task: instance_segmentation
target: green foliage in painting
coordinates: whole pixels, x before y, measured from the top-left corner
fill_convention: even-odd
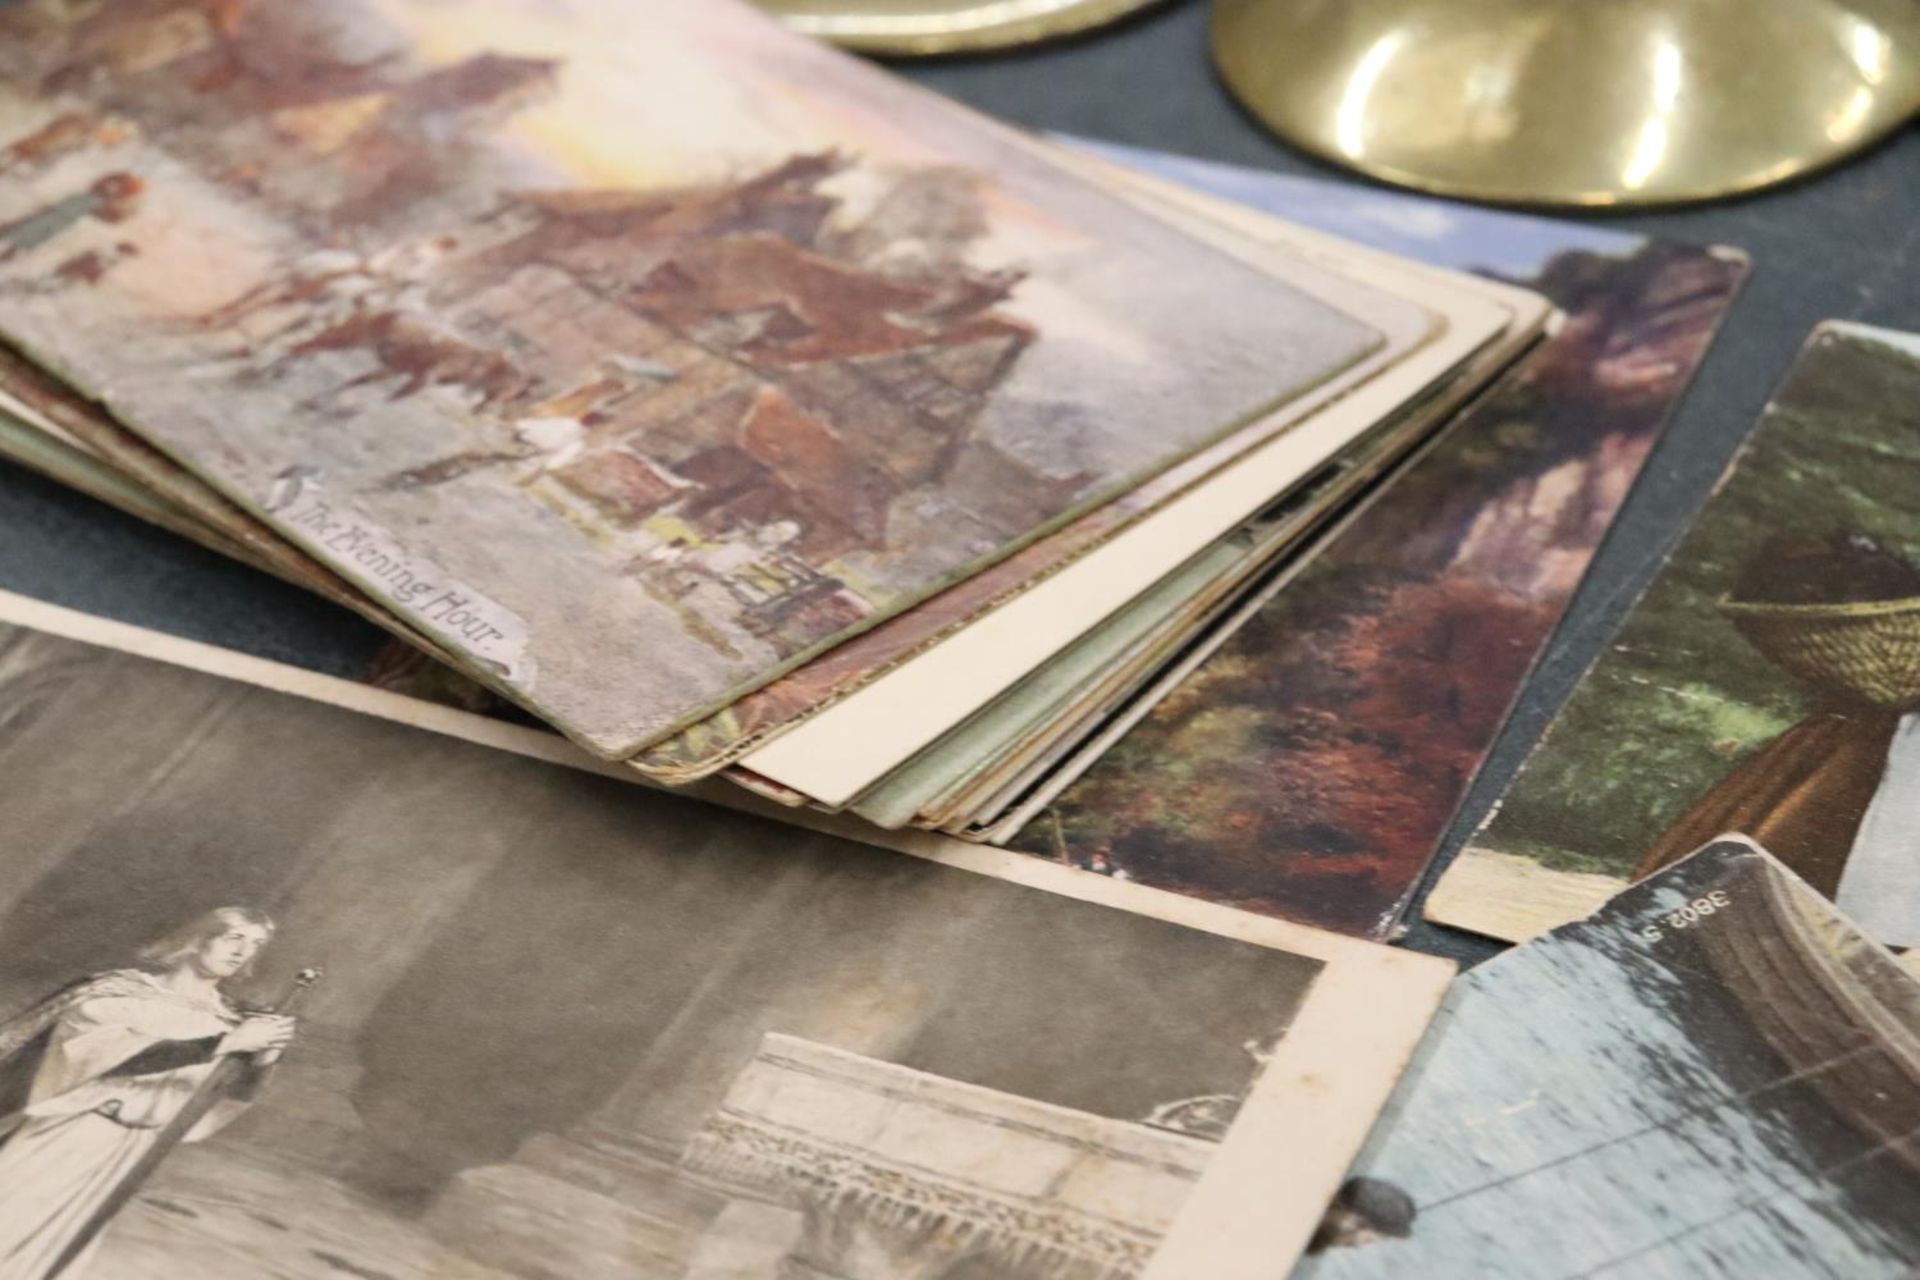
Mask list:
[[[1765,544],[1783,532],[1821,537],[1864,534],[1890,553],[1920,564],[1920,349],[1896,348],[1856,331],[1827,331],[1809,348],[1715,495],[1560,715],[1480,843],[1533,857],[1552,868],[1623,875],[1689,804],[1745,757],[1811,710],[1817,695],[1762,657],[1721,614],[1718,605],[1752,572]]]

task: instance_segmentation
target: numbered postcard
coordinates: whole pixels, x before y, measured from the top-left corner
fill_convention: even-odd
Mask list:
[[[1554,722],[1495,813],[1444,878],[1427,905],[1430,918],[1503,937],[1521,938],[1580,915],[1621,887],[1726,832],[1751,835],[1884,944],[1920,945],[1920,336],[1834,323],[1817,331],[1736,460],[1666,564]]]
[[[0,600],[0,1127],[0,1275],[10,1280],[343,1280],[751,1280],[993,1277],[997,1280],[1271,1280],[1304,1245],[1443,992],[1450,965],[981,849],[909,857],[642,788],[544,732],[483,721],[509,750],[400,723],[418,703],[7,597]]]
[[[33,0],[0,10],[0,335],[402,617],[603,755],[626,755],[1265,415],[1365,357],[1382,339],[1373,327],[1070,176],[1015,133],[787,31],[740,0],[303,0],[299,3],[71,5]]]
[[[1614,1276],[1649,1280],[1764,1277],[1768,1280],[1905,1280],[1920,1266],[1920,982],[1805,882],[1750,841],[1719,841],[1624,891],[1591,916],[1473,970],[1456,982],[1433,1033],[1323,1225],[1298,1280],[1389,1280],[1412,1275],[1527,1280]]]

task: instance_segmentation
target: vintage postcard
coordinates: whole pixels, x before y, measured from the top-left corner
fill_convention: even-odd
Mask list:
[[[1909,1280],[1920,1267],[1920,982],[1805,883],[1752,842],[1725,840],[1694,853],[1616,897],[1596,912],[1459,978],[1419,1055],[1296,1275],[1302,1280],[1459,1276],[1487,1280],[1761,1278],[1768,1280]]]
[[[1117,611],[1146,588],[1314,474],[1372,427],[1453,382],[1491,344],[1510,339],[1523,346],[1536,336],[1550,309],[1537,295],[1511,290],[1458,289],[1435,303],[1447,321],[1444,332],[1401,362],[1350,389],[1280,436],[1261,445],[1051,576],[743,756],[740,765],[833,807],[843,805],[1017,682],[1051,655]]]
[[[1190,485],[1236,451],[1238,438],[1221,441],[1013,556],[820,656],[635,758],[648,776],[682,785],[720,767],[779,725],[778,717],[799,715],[878,673],[886,663],[965,621],[965,615],[1015,591],[1048,564],[1067,560]],[[1172,209],[1158,202],[1184,228],[1316,297],[1335,299],[1382,333],[1385,341],[1368,357],[1294,402],[1287,413],[1307,414],[1396,363],[1415,349],[1471,317],[1438,313],[1362,282],[1392,285],[1443,308],[1450,294],[1464,293],[1510,303],[1526,316],[1453,381],[1471,385],[1528,339],[1531,319],[1545,308],[1537,300],[1463,275],[1448,275],[1396,259],[1392,263],[1232,206],[1233,215],[1256,223],[1242,235],[1215,208]],[[109,462],[207,523],[210,532],[189,535],[229,551],[242,543],[255,553],[244,557],[347,605],[388,629],[413,640],[484,682],[489,677],[405,626],[404,615],[383,612],[168,458],[24,362],[0,351],[0,411],[10,408],[53,434],[78,437]],[[1366,429],[1363,442],[1342,453],[1306,486],[1333,499],[1335,489],[1353,485],[1424,429],[1413,420]],[[1118,170],[1102,165],[1086,175],[1135,197],[1130,182],[1115,182]],[[150,495],[119,504],[147,519],[157,517]],[[15,454],[30,465],[44,464],[47,450],[30,447]],[[100,489],[88,474],[89,490],[115,500],[127,486]],[[1083,153],[1050,151],[1051,155],[1084,165]],[[741,772],[733,779],[754,788],[761,781]],[[1354,431],[1368,426],[1363,416],[1348,413]],[[173,513],[157,513],[168,528],[180,524]],[[1424,402],[1419,416],[1431,417],[1437,408]],[[1290,491],[1288,508],[1301,505]]]
[[[1592,228],[1128,150],[1114,155],[1163,177],[1424,260],[1525,284],[1549,297],[1568,317],[1562,329],[1474,407],[1373,507],[1353,522],[1012,842],[1034,856],[1099,868],[1175,891],[1371,937],[1391,932],[1519,689],[1727,310],[1747,268],[1736,255]]]
[[[1257,440],[1378,374],[1445,331],[1450,318],[1421,304],[1476,285],[1470,278],[1428,279],[1425,270],[1401,261],[1375,269],[1348,246],[1316,246],[1312,259],[1270,250],[1271,232],[1239,236],[1211,219],[1182,211],[1181,226],[1315,298],[1337,305],[1379,332],[1382,340],[1368,356],[1276,412],[1214,444],[1011,556],[833,648],[642,753],[634,763],[651,777],[680,785],[717,770],[782,724],[870,678],[889,664],[1030,584],[1036,575],[1081,553],[1200,480]],[[103,458],[257,552],[280,576],[301,579],[385,626],[432,648],[432,642],[405,627],[403,614],[390,617],[169,458],[16,356],[0,351],[0,410],[8,407],[55,434],[79,436]],[[492,675],[442,651],[442,656],[484,682]],[[1361,274],[1407,293],[1405,298],[1362,281]],[[1113,186],[1112,171],[1104,168],[1087,176]],[[140,499],[137,514],[151,515],[151,500]],[[1077,154],[1048,149],[1055,159],[1079,159]]]
[[[1383,419],[1363,437],[1252,520],[1267,530],[1242,567],[1244,582],[1222,574],[1208,609],[1169,618],[1153,645],[1129,668],[1121,664],[1081,693],[1074,704],[922,815],[921,824],[981,839],[988,827],[1010,834],[1018,830],[1017,816],[1041,790],[1056,794],[1081,770],[1077,748],[1100,736],[1158,686],[1155,676],[1170,671],[1244,603],[1240,595],[1259,589],[1254,577],[1273,578],[1277,560],[1314,555],[1313,544],[1385,483],[1420,449],[1431,446],[1466,406],[1560,322],[1559,314],[1536,293],[1464,273],[1447,273],[1486,300],[1513,311],[1514,323],[1498,340],[1481,349],[1450,378],[1402,410]],[[1183,210],[1226,228],[1257,235],[1277,221],[1245,204],[1209,196],[1076,150],[1075,158],[1159,206]],[[1355,247],[1317,232],[1289,225],[1289,244],[1315,258],[1335,248],[1350,255]],[[1384,271],[1437,273],[1435,269],[1361,249]],[[1010,696],[1023,697],[1024,681]]]
[[[1449,332],[1474,331],[1485,341],[1494,338],[1501,318],[1474,304],[1472,283],[1453,277],[1431,278],[1404,261],[1384,270],[1350,245],[1308,257],[1292,227],[1270,218],[1259,235],[1241,234],[1209,217],[1163,208],[1163,216],[1178,216],[1182,228],[1314,296],[1338,301],[1384,336],[1377,350],[1242,433],[1217,443],[1016,554],[832,649],[638,755],[634,764],[658,780],[676,782],[704,776],[727,766],[799,721],[884,674],[1015,595],[1044,583],[1043,568],[1064,563],[1109,539],[1132,521],[1219,478],[1220,471],[1247,452],[1246,443],[1320,417],[1318,452],[1325,455],[1358,438],[1374,424],[1367,414],[1339,404],[1353,389],[1381,377]],[[1137,202],[1139,195],[1103,169],[1084,176]],[[1060,163],[1083,164],[1073,150],[1051,152]],[[1131,583],[1143,591],[1153,579],[1142,572]],[[1324,419],[1337,412],[1340,431],[1330,431]],[[1288,481],[1282,475],[1269,481],[1282,488]]]
[[[1884,944],[1920,945],[1920,336],[1832,323],[1817,330],[1713,495],[1534,751],[1498,809],[1437,887],[1425,908],[1431,919],[1518,939],[1580,915],[1610,893],[1725,832],[1757,839]]]
[[[648,776],[680,786],[717,769],[777,725],[776,715],[796,715],[874,674],[894,656],[913,649],[1020,587],[1050,564],[1068,560],[1190,485],[1239,450],[1244,434],[1211,446],[1018,553],[842,644],[642,754],[635,762]],[[100,486],[99,467],[60,467],[60,478],[178,532],[185,512],[206,526],[187,535],[252,562],[341,603],[486,683],[491,676],[407,627],[404,614],[388,614],[169,458],[21,359],[0,349],[0,414],[9,412],[64,442],[77,442],[177,506],[181,512],[159,511],[151,495],[122,484]],[[1178,211],[1180,225],[1314,297],[1334,300],[1381,333],[1383,341],[1369,356],[1296,400],[1285,413],[1304,415],[1392,365],[1445,330],[1448,317],[1362,282],[1361,273],[1431,301],[1479,284],[1471,279],[1429,280],[1410,264],[1396,261],[1391,270],[1374,269],[1345,245],[1333,251],[1315,244],[1312,261],[1270,249],[1271,233],[1241,235],[1196,211]],[[26,440],[13,456],[45,471],[50,450]],[[1345,452],[1331,468],[1340,475],[1358,474]],[[1102,168],[1087,175],[1133,195]],[[1274,414],[1246,432],[1269,431],[1283,414]],[[14,428],[0,444],[22,439]],[[1055,157],[1082,159],[1054,148]]]
[[[739,0],[513,0],[263,0],[204,8],[141,1],[84,7],[34,0],[0,12],[0,335],[141,434],[604,755],[629,753],[1284,404],[1368,355],[1377,331],[1053,166],[1013,132],[783,29]]]
[[[0,1273],[12,1280],[259,1280],[584,1280],[973,1277],[1001,1280],[1266,1280],[1303,1247],[1445,987],[1447,964],[992,851],[951,844],[909,857],[650,790],[547,733],[462,716],[490,745],[411,725],[461,714],[10,597],[0,600],[0,821],[10,852],[0,869],[0,1082]]]

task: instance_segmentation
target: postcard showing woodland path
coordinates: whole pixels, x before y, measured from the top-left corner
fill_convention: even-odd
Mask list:
[[[1746,259],[1733,251],[1642,238],[1616,231],[1122,148],[1103,149],[1121,163],[1396,253],[1537,289],[1567,314],[1563,328],[1468,411],[1374,506],[1352,522],[1010,843],[1034,855],[1107,868],[1155,886],[1364,936],[1387,937],[1396,927],[1470,782],[1747,276]]]

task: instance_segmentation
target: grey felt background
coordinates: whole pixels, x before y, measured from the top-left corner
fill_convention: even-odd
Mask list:
[[[1656,453],[1442,850],[1443,865],[1490,804],[1715,478],[1812,326],[1829,317],[1920,330],[1920,132],[1911,128],[1887,145],[1811,181],[1739,201],[1668,213],[1615,216],[1611,222],[1635,232],[1742,247],[1754,259],[1755,273],[1696,384]],[[336,609],[0,463],[0,588],[268,657],[343,671],[366,625]],[[1333,177],[1337,172],[1286,149],[1240,112],[1212,74],[1207,56],[1207,6],[1200,0],[1179,0],[1120,26],[1070,43],[1012,55],[900,65],[904,75],[1019,124],[1296,173]],[[1415,923],[1407,945],[1469,961],[1494,953],[1494,943]]]

